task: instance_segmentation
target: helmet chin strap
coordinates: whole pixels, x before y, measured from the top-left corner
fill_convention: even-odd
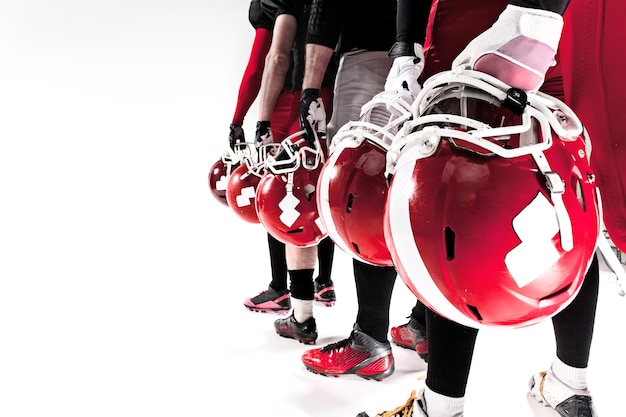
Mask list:
[[[287,179],[285,187],[287,195],[293,195],[294,181],[294,173],[292,172],[290,172],[286,174],[287,178]]]
[[[296,211],[295,208],[300,201],[295,197],[293,193],[294,185],[294,172],[286,173],[287,180],[285,186],[285,195],[279,203],[279,208],[283,211],[279,217],[279,218],[282,223],[288,227],[291,227],[295,222],[299,216],[299,212]]]
[[[548,162],[542,152],[532,152],[532,156],[539,169],[546,179],[546,186],[550,194],[551,200],[555,209],[555,212],[559,226],[561,246],[564,251],[568,252],[573,249],[573,236],[571,220],[564,203],[562,197],[565,191],[565,183],[558,173],[552,171]]]

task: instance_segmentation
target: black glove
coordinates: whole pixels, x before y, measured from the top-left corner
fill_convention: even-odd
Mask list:
[[[326,136],[326,115],[319,89],[306,89],[302,92],[300,104],[300,122],[301,126],[305,131],[304,138],[308,141],[310,146],[315,146],[315,133],[320,140]]]
[[[243,129],[241,125],[232,124],[230,125],[229,142],[230,147],[234,152],[238,145],[245,145],[245,137]]]
[[[270,121],[258,121],[256,126],[255,141],[255,146],[258,148],[263,145],[266,145],[274,143],[273,136],[270,127]]]

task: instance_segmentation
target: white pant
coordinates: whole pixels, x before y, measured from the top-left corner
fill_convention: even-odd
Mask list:
[[[358,119],[362,106],[374,96],[384,90],[384,85],[394,59],[387,57],[387,51],[377,51],[355,50],[343,54],[340,60],[334,90],[333,113],[327,127],[328,138],[332,138],[339,128],[349,121]]]

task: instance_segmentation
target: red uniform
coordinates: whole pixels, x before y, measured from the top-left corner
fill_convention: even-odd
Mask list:
[[[604,209],[604,219],[607,230],[613,241],[622,251],[626,251],[626,163],[626,132],[620,129],[619,124],[626,106],[626,78],[623,73],[626,65],[626,57],[622,50],[622,44],[626,36],[626,27],[622,18],[626,15],[626,3],[619,0],[572,0],[564,16],[565,24],[560,46],[566,103],[573,108],[587,129],[593,146],[591,161],[601,193]]]
[[[541,91],[564,100],[575,112],[588,130],[593,149],[591,160],[603,200],[605,225],[613,241],[622,251],[626,251],[626,163],[626,133],[618,129],[618,121],[622,116],[622,109],[626,108],[626,77],[622,74],[626,63],[626,57],[621,50],[620,42],[626,38],[626,27],[623,23],[623,18],[626,14],[626,3],[615,0],[572,0],[564,16],[564,28],[557,56],[558,65],[549,69]],[[503,0],[485,0],[479,10],[475,8],[460,14],[456,11],[465,4],[459,1],[435,1],[427,30],[428,35],[425,44],[425,54],[426,62],[423,80],[440,71],[450,69],[450,63],[465,47],[468,41],[489,28],[508,3]],[[437,25],[441,21],[449,21],[448,14],[455,14],[454,25]],[[432,39],[438,39],[434,45]]]

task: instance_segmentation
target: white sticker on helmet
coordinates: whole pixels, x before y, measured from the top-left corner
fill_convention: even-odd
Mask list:
[[[236,202],[238,207],[245,207],[251,205],[256,195],[256,191],[253,186],[249,186],[241,189],[241,194],[236,197]]]
[[[519,238],[521,243],[505,256],[505,263],[517,285],[522,288],[537,279],[544,272],[558,261],[560,257],[559,253],[551,239],[559,232],[559,225],[554,207],[542,193],[538,193],[531,203],[513,219],[512,226]]]
[[[289,227],[293,225],[300,215],[300,212],[295,209],[300,202],[301,201],[291,193],[287,193],[283,199],[280,202],[278,206],[282,211],[281,215],[279,217],[282,223]]]

